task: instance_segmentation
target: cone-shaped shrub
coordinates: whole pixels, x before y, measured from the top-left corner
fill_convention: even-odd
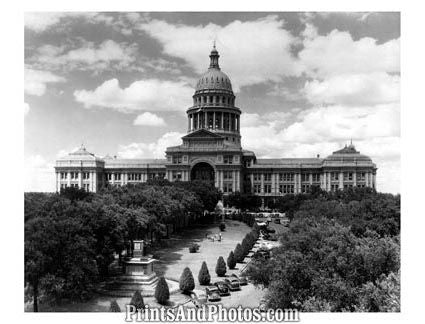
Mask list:
[[[138,290],[136,290],[132,297],[131,302],[130,300],[130,305],[132,305],[136,307],[136,309],[144,309],[144,301],[140,291]]]
[[[186,267],[181,275],[179,285],[180,285],[180,289],[184,294],[188,294],[195,288],[195,284],[193,276],[191,270],[187,267]]]
[[[216,268],[215,270],[217,275],[221,277],[222,276],[224,276],[227,270],[225,261],[224,260],[222,256],[220,256],[217,261]]]
[[[110,306],[110,312],[121,312],[121,310],[116,300],[112,300],[114,301],[111,301]]]
[[[229,254],[228,258],[227,259],[227,265],[229,268],[230,269],[234,269],[236,265],[236,262],[235,257],[233,252],[232,250]]]
[[[162,305],[166,304],[169,299],[170,295],[168,284],[163,276],[160,277],[155,290],[155,297],[158,303],[162,304]]]
[[[207,265],[205,261],[202,264],[201,268],[198,275],[198,280],[201,285],[209,285],[211,280],[211,279]]]
[[[243,254],[244,256],[249,253],[250,248],[247,238],[244,238],[241,245],[242,247]]]
[[[241,244],[238,243],[235,249],[234,254],[234,255],[236,262],[242,262],[244,258],[244,255],[243,250]]]

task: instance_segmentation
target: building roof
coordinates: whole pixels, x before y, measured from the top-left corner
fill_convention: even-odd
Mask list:
[[[349,161],[368,162],[372,162],[371,158],[368,156],[361,154],[360,153],[360,152],[356,150],[354,145],[350,144],[349,146],[345,145],[345,147],[339,150],[335,151],[324,160],[327,161]]]
[[[160,168],[165,167],[166,159],[127,159],[116,158],[112,159],[109,159],[105,160],[105,168],[145,168],[149,167],[154,168],[158,167]]]
[[[81,145],[79,149],[73,152],[69,153],[65,156],[59,158],[58,161],[69,161],[73,160],[90,161],[103,161],[102,159],[96,156],[92,153],[88,152],[84,146],[85,145]]]
[[[221,71],[218,62],[219,55],[214,44],[214,47],[210,55],[211,60],[209,69],[201,76],[196,85],[196,91],[207,90],[223,90],[232,91],[232,87],[230,79],[225,73]]]
[[[323,159],[317,158],[273,158],[271,159],[257,159],[255,164],[249,167],[252,168],[278,168],[280,167],[285,168],[314,167],[321,167],[322,165]]]

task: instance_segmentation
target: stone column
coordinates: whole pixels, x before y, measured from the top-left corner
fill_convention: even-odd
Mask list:
[[[55,172],[56,180],[56,192],[59,192],[60,188],[59,180],[57,179],[60,179],[59,173],[57,172]]]
[[[339,175],[339,189],[343,190],[342,189],[344,188],[343,183],[344,179],[344,175],[343,172],[340,172]]]
[[[223,131],[224,129],[224,112],[221,112],[221,125],[220,126],[222,127],[220,127]]]
[[[309,184],[312,185],[313,183],[313,177],[311,172],[309,175]]]
[[[213,115],[213,128],[215,131],[216,125],[216,113],[214,110]]]
[[[205,110],[204,117],[204,128],[207,129],[208,129],[208,114]]]
[[[357,174],[354,170],[353,175],[353,186],[356,187],[357,185]]]
[[[215,182],[215,187],[218,188],[219,188],[219,171],[216,171],[215,174],[215,180],[214,178]]]
[[[236,173],[233,169],[232,174],[232,192],[235,192],[236,190]]]
[[[200,113],[195,114],[197,115],[197,128],[195,129],[200,129]]]
[[[235,191],[239,191],[239,192],[241,191],[240,184],[240,171],[235,171],[236,179],[236,187]]]
[[[122,187],[125,183],[125,179],[124,178],[126,174],[125,173],[121,173],[121,185]]]
[[[261,188],[260,190],[261,194],[264,194],[264,175],[262,172],[260,176],[261,178]]]
[[[70,187],[71,185],[71,173],[69,170],[67,173],[67,186]]]
[[[92,182],[93,180],[93,192],[97,192],[98,188],[97,183],[97,172],[93,172],[93,177],[91,178],[93,178]]]
[[[254,191],[254,176],[252,172],[250,175],[251,189],[252,194]]]
[[[220,171],[220,188],[219,188],[222,192],[223,190],[223,171]]]

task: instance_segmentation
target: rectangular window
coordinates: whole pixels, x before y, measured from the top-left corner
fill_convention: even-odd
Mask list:
[[[223,159],[223,163],[226,164],[232,164],[233,160],[233,155],[224,155]]]
[[[331,175],[331,180],[334,181],[338,181],[339,179],[339,174],[336,172],[332,172]]]
[[[67,173],[65,172],[61,172],[60,175],[60,177],[62,180],[67,179]]]
[[[282,182],[293,182],[294,180],[294,174],[292,173],[280,173],[279,176],[279,180]]]
[[[83,179],[86,180],[90,179],[90,173],[88,172],[83,172]]]
[[[304,193],[308,193],[310,189],[310,185],[302,185],[301,188],[301,192]]]
[[[279,185],[279,192],[285,194],[295,193],[294,192],[294,185],[292,184],[282,184],[284,185]]]
[[[223,179],[225,180],[229,180],[233,179],[233,171],[224,171],[223,174]]]
[[[261,174],[259,173],[254,173],[254,181],[261,181]]]
[[[233,192],[233,188],[232,183],[228,182],[224,182],[223,185],[223,192],[226,193],[231,193]]]
[[[264,176],[264,181],[271,181],[272,175],[271,173],[265,173]]]
[[[254,193],[258,193],[257,194],[261,193],[261,185],[259,184],[254,184]]]
[[[365,181],[365,172],[359,172],[361,173],[357,173],[357,181]]]
[[[301,174],[301,181],[304,182],[309,182],[309,174]]]
[[[116,180],[120,181],[121,179],[121,174],[119,173],[115,173],[115,180]]]
[[[268,194],[271,193],[271,185],[269,184],[265,184],[264,187],[264,192]]]
[[[313,173],[312,176],[312,181],[315,182],[320,182],[320,174],[318,173]]]
[[[172,157],[172,163],[175,164],[181,164],[182,162],[182,156],[180,155],[176,155]]]
[[[176,180],[181,180],[182,178],[182,172],[180,171],[173,171],[172,174],[173,180],[178,181]]]
[[[335,191],[339,190],[339,185],[335,184],[332,184],[331,187],[331,191],[335,192]]]
[[[75,179],[73,180],[78,179],[78,172],[71,172],[71,179]]]
[[[352,181],[353,179],[353,173],[349,172],[344,172],[344,181]]]

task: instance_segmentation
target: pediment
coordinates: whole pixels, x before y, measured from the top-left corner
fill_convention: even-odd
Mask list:
[[[182,139],[222,139],[224,138],[220,135],[214,133],[205,129],[201,129],[190,133],[190,134],[183,136]]]

